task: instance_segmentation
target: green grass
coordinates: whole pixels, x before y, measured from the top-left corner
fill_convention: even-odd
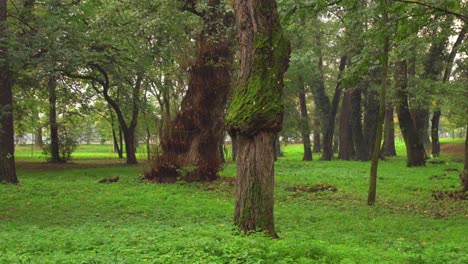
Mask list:
[[[234,187],[224,181],[207,184],[190,184],[182,182],[172,185],[147,184],[140,181],[141,166],[66,170],[31,170],[26,166],[18,171],[21,186],[0,185],[0,263],[467,263],[467,201],[436,201],[431,198],[431,191],[437,189],[459,189],[458,172],[446,169],[461,170],[463,166],[444,155],[440,157],[447,163],[419,168],[406,168],[402,147],[397,148],[400,156],[380,162],[377,205],[372,207],[366,206],[369,163],[349,161],[318,162],[318,155],[313,162],[301,162],[301,145],[289,145],[284,148],[285,156],[276,163],[275,220],[280,240],[273,240],[260,233],[249,236],[240,235],[232,225],[234,199]],[[286,190],[293,185],[312,185],[330,183],[338,188],[337,192],[306,193]],[[83,157],[108,159],[104,147],[82,146]],[[119,183],[106,185],[97,183],[100,178],[120,176]],[[235,165],[227,164],[222,173],[222,177],[235,177]],[[19,160],[24,156],[16,155]]]

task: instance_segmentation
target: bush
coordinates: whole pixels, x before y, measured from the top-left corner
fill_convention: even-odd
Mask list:
[[[59,126],[58,132],[59,144],[59,162],[66,162],[71,160],[71,154],[75,151],[78,146],[78,137],[73,133],[72,133],[70,129],[64,126]],[[51,150],[51,141],[49,137],[46,144],[45,143],[43,147],[43,153],[47,158],[48,163],[53,161]]]

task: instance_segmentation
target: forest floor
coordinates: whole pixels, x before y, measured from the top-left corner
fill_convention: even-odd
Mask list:
[[[221,174],[223,180],[205,184],[180,182],[170,185],[149,184],[140,180],[144,165],[126,166],[123,161],[114,158],[106,146],[81,146],[72,164],[52,166],[43,162],[43,158],[26,148],[17,151],[19,186],[0,185],[0,263],[468,263],[466,235],[468,231],[468,200],[436,200],[431,196],[434,190],[460,190],[459,175],[463,167],[457,154],[443,152],[437,163],[417,168],[406,168],[403,145],[399,144],[397,151],[399,155],[380,162],[379,169],[377,204],[372,207],[366,206],[369,168],[369,162],[343,161],[320,162],[317,154],[312,162],[301,162],[302,145],[289,145],[284,147],[285,156],[276,163],[275,213],[276,229],[281,239],[273,240],[261,233],[244,236],[232,225],[235,185],[235,164],[227,164]],[[109,184],[99,184],[99,179],[120,176],[120,182]],[[460,140],[444,146],[459,145]]]

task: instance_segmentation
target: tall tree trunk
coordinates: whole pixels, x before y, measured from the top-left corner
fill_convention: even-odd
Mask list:
[[[448,81],[450,77],[453,66],[453,63],[457,53],[459,47],[462,43],[466,35],[468,28],[468,24],[465,22],[463,27],[459,33],[457,38],[447,59],[442,81],[444,83]],[[434,111],[433,116],[431,122],[431,130],[432,150],[432,154],[435,158],[440,155],[439,129],[439,126],[441,114],[441,110],[439,109]]]
[[[321,138],[320,125],[318,121],[316,119],[314,122],[313,143],[313,152],[316,153],[320,153],[321,151]]]
[[[381,149],[381,145],[385,115],[386,102],[385,102],[387,90],[388,66],[389,53],[390,49],[390,38],[387,34],[384,39],[383,55],[381,87],[380,98],[380,103],[378,119],[377,130],[375,137],[374,148],[372,154],[371,166],[370,171],[370,176],[368,198],[368,205],[374,205],[376,200],[377,186],[377,179],[378,165]],[[384,11],[383,16],[383,22],[386,27],[388,22],[388,15],[387,11]]]
[[[354,147],[352,137],[352,132],[350,119],[351,107],[351,90],[346,90],[344,94],[340,117],[339,144],[339,150],[338,159],[346,160],[350,160],[354,154]]]
[[[41,126],[36,129],[35,142],[34,144],[39,147],[43,147],[43,138],[42,140],[43,135],[42,126]]]
[[[364,139],[362,123],[362,114],[361,110],[362,98],[362,89],[359,87],[355,87],[351,92],[351,115],[350,119],[352,131],[353,140],[355,148],[355,160],[366,161],[370,160],[370,156],[368,150],[367,141]]]
[[[8,39],[7,10],[7,0],[0,0],[0,183],[2,182],[16,184],[18,183],[16,172],[14,152],[14,138],[13,115],[13,106],[12,83],[8,60],[8,51],[7,47]]]
[[[325,160],[330,161],[333,156],[333,139],[335,127],[335,121],[339,103],[341,97],[342,89],[341,85],[342,81],[342,76],[345,69],[347,57],[343,55],[340,60],[339,71],[337,81],[333,98],[332,102],[328,116],[325,129],[323,143],[323,148],[321,160]]]
[[[382,156],[396,156],[395,140],[394,121],[394,108],[392,103],[388,103],[386,109],[385,117],[384,130],[384,141],[382,151]]]
[[[258,230],[263,230],[273,237],[277,237],[274,226],[273,208],[274,204],[274,141],[282,126],[283,108],[281,95],[284,86],[283,77],[289,63],[290,46],[283,34],[276,8],[276,0],[234,0],[234,6],[237,22],[238,35],[240,46],[240,68],[238,85],[226,117],[226,122],[228,129],[236,133],[238,142],[237,177],[237,184],[234,222],[242,231],[249,233]]]
[[[58,128],[56,108],[56,104],[57,98],[56,93],[57,83],[56,76],[50,75],[48,79],[49,103],[49,114],[50,136],[50,151],[51,156],[49,160],[50,163],[60,163],[65,161],[60,158]]]
[[[370,157],[373,151],[376,137],[378,123],[379,113],[379,93],[371,87],[368,87],[366,99],[366,105],[364,119],[364,138],[367,140],[368,154]]]
[[[417,131],[410,112],[408,102],[408,91],[407,87],[408,83],[407,76],[407,67],[406,60],[395,62],[395,85],[397,101],[396,106],[400,129],[406,146],[407,156],[407,167],[418,166],[425,166],[425,150],[420,135]]]
[[[307,107],[305,90],[304,83],[302,76],[299,76],[299,100],[300,106],[301,122],[300,126],[301,130],[301,134],[304,150],[303,157],[302,161],[310,161],[313,159],[311,147],[310,134],[309,117]]]
[[[224,139],[224,110],[231,81],[231,69],[233,60],[231,31],[233,27],[234,20],[231,14],[225,10],[225,2],[220,0],[209,0],[206,12],[202,15],[203,23],[203,29],[197,40],[197,59],[190,68],[190,75],[187,93],[183,99],[180,111],[172,121],[168,122],[161,136],[162,155],[155,158],[150,172],[145,175],[148,179],[159,182],[166,178],[172,178],[180,176],[187,181],[193,182],[212,181],[219,178],[218,172],[222,163],[219,151]],[[179,168],[190,167],[194,168],[179,176]]]

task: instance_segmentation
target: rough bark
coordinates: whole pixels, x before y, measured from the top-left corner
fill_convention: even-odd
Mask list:
[[[363,134],[362,117],[361,105],[362,103],[362,89],[359,87],[355,87],[351,92],[351,115],[350,119],[352,131],[353,140],[355,148],[355,159],[361,161],[366,161],[370,160],[370,156],[368,150],[368,146]]]
[[[232,101],[226,116],[227,127],[237,135],[238,150],[237,165],[237,184],[234,223],[246,234],[260,229],[276,239],[273,214],[274,198],[274,143],[277,133],[282,129],[283,109],[282,101],[283,77],[288,66],[290,50],[289,42],[284,37],[276,8],[276,0],[235,0],[234,3],[240,47],[240,68],[238,84]]]
[[[344,94],[340,117],[339,136],[339,150],[338,159],[347,160],[351,160],[354,154],[354,147],[352,137],[352,132],[350,119],[351,107],[351,91],[347,90]]]
[[[327,118],[326,125],[323,137],[323,147],[321,160],[325,160],[330,161],[333,157],[333,139],[335,128],[335,121],[341,96],[342,90],[342,76],[345,69],[347,60],[346,56],[342,56],[340,60],[339,71],[337,81],[333,98],[329,113]]]
[[[299,100],[300,106],[301,122],[300,126],[301,130],[301,135],[304,149],[303,156],[303,161],[310,161],[313,159],[311,147],[310,134],[309,118],[306,101],[306,97],[304,83],[302,76],[300,76],[298,82],[299,80]]]
[[[48,85],[47,83],[48,88],[49,104],[49,116],[50,138],[50,154],[51,156],[48,161],[51,163],[60,163],[65,162],[60,156],[59,143],[58,128],[56,108],[57,100],[56,92],[57,86],[57,77],[51,74],[48,79]]]
[[[413,121],[409,108],[408,101],[408,91],[407,87],[408,83],[407,76],[407,67],[406,60],[395,62],[395,87],[397,100],[396,105],[397,114],[400,128],[406,146],[407,156],[407,167],[418,166],[425,166],[425,151],[424,146]]]
[[[0,183],[2,182],[16,184],[18,183],[16,172],[14,152],[14,138],[13,115],[13,106],[12,83],[8,60],[7,38],[8,26],[6,22],[7,20],[7,0],[0,0]]]
[[[384,141],[382,151],[382,156],[385,157],[396,156],[395,140],[394,119],[394,108],[392,103],[388,103],[386,109],[385,117],[384,130]]]
[[[225,10],[224,1],[218,0],[209,0],[206,13],[202,14],[203,28],[197,39],[197,54],[195,62],[190,66],[188,89],[186,94],[182,101],[181,109],[174,119],[167,123],[161,135],[161,145],[162,154],[155,158],[151,170],[145,175],[149,180],[160,182],[167,178],[172,178],[181,176],[184,180],[192,182],[211,181],[218,179],[218,172],[222,163],[221,156],[219,152],[224,139],[224,110],[231,81],[231,71],[233,56],[231,48],[232,43],[231,30],[234,20],[231,14]]]

